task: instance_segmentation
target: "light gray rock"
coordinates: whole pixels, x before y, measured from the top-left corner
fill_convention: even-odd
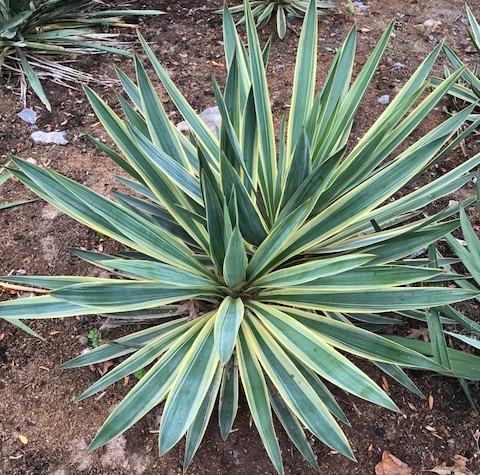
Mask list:
[[[354,1],[353,4],[353,6],[361,10],[365,10],[370,8],[369,6],[365,4],[361,1]]]
[[[24,108],[18,115],[23,121],[33,125],[35,124],[37,117],[37,113],[32,109],[28,108]]]
[[[65,131],[57,132],[50,132],[36,131],[31,134],[32,140],[37,144],[51,144],[66,145],[70,142],[67,139],[67,134]]]
[[[427,37],[438,31],[441,27],[443,23],[440,21],[432,19],[428,19],[421,25],[423,28],[423,35]]]
[[[201,112],[199,116],[204,122],[211,131],[216,135],[220,128],[221,122],[221,116],[218,107],[214,106],[215,107],[210,107]],[[182,132],[189,132],[189,127],[186,121],[182,121],[177,124],[177,128]]]

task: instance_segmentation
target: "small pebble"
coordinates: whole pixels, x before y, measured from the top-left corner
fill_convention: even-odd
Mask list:
[[[86,336],[80,336],[79,341],[81,345],[83,345],[87,344],[89,340],[88,339]]]
[[[459,202],[455,200],[449,200],[448,205],[448,207],[453,207],[459,204]]]
[[[375,427],[375,434],[380,437],[386,436],[385,435],[386,432],[385,429],[381,427],[377,427],[376,429]]]
[[[406,67],[406,65],[400,62],[396,62],[391,69],[393,71],[398,71]]]
[[[378,103],[382,105],[386,105],[390,103],[390,96],[388,95],[383,95],[377,99]]]

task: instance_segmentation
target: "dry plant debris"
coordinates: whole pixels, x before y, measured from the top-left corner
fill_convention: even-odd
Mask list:
[[[441,475],[476,475],[468,469],[466,465],[469,460],[465,457],[460,455],[456,455],[453,457],[454,465],[448,467],[445,462],[437,466],[432,469],[428,470],[428,472],[432,472]]]
[[[412,475],[412,471],[408,465],[393,455],[387,450],[384,450],[382,454],[382,460],[376,465],[375,470],[375,475]]]

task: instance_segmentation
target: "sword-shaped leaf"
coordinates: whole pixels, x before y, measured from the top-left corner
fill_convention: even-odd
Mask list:
[[[214,331],[215,347],[218,353],[221,363],[224,364],[231,358],[237,338],[239,328],[243,319],[245,310],[242,300],[239,298],[233,298],[227,295],[220,305],[217,312]]]
[[[216,374],[213,379],[202,403],[193,422],[189,428],[187,434],[185,448],[184,465],[183,470],[187,470],[202,440],[204,435],[213,410],[222,377],[222,367],[218,366]]]
[[[399,366],[387,363],[383,363],[376,361],[373,363],[380,369],[405,387],[413,393],[422,398],[425,399],[424,395],[412,380]]]
[[[260,154],[260,162],[259,181],[261,190],[264,197],[268,216],[272,219],[276,210],[274,208],[274,196],[275,192],[274,188],[277,173],[275,135],[268,88],[266,80],[265,68],[262,54],[249,2],[245,0],[244,3],[247,31],[249,51],[251,81],[257,119],[258,135]]]
[[[203,274],[205,270],[198,262],[187,247],[171,235],[146,220],[85,187],[50,170],[40,168],[32,164],[13,158],[15,163],[23,173],[12,170],[13,174],[23,181],[39,195],[75,219],[134,248],[141,250],[168,263],[178,264],[182,268],[193,269]]]
[[[209,249],[209,254],[215,266],[216,270],[220,273],[223,268],[225,255],[224,222],[224,216],[223,203],[219,202],[213,185],[206,173],[202,173],[201,177],[203,200],[204,198],[208,233],[210,238]]]
[[[472,354],[450,348],[448,348],[447,351],[451,366],[451,373],[447,373],[448,375],[476,381],[480,381],[480,357]],[[389,335],[385,337],[409,348],[428,356],[433,356],[434,352],[431,343],[427,343],[422,341],[393,335]]]
[[[180,335],[184,333],[193,325],[193,321],[186,322],[182,325],[178,325],[169,331],[164,333],[148,343],[126,359],[96,382],[77,399],[80,400],[85,399],[101,391],[117,381],[146,367],[157,359],[174,344],[178,340]]]
[[[299,370],[276,341],[256,319],[248,318],[245,331],[249,338],[250,343],[261,365],[286,404],[307,428],[328,446],[351,459],[356,460],[345,436],[330,412]]]
[[[86,315],[100,313],[99,309],[92,307],[87,307],[71,303],[61,300],[49,295],[30,297],[24,299],[8,300],[0,303],[0,317],[7,319],[30,319],[57,318]]]
[[[53,297],[69,303],[82,306],[86,309],[90,308],[90,312],[113,312],[139,310],[191,299],[211,293],[207,288],[190,288],[168,287],[158,282],[144,281],[111,280],[111,282],[95,284],[90,283],[80,284],[75,284],[52,291]]]
[[[327,289],[321,290],[317,287],[314,291],[298,290],[294,287],[261,292],[258,298],[259,301],[277,303],[317,310],[362,313],[372,313],[427,308],[470,299],[480,295],[480,291],[455,289],[451,288],[422,288],[408,287],[390,288],[374,290],[365,290],[352,292],[345,290],[337,290]]]
[[[144,113],[150,136],[155,147],[159,148],[162,152],[180,166],[188,169],[189,165],[187,158],[174,130],[174,124],[170,121],[152,84],[142,64],[136,56],[135,58],[135,64],[138,86],[138,90],[140,94],[142,103],[142,109]],[[193,175],[189,175],[190,180]],[[144,137],[148,140],[150,138]]]
[[[247,270],[247,278],[251,281],[264,273],[272,267],[272,262],[282,251],[285,247],[286,242],[288,245],[289,240],[308,217],[313,207],[313,203],[311,200],[292,212],[286,217],[278,222],[270,232],[264,241],[260,244],[249,263]]]
[[[234,354],[231,359],[224,367],[221,384],[218,411],[220,432],[223,440],[226,440],[230,432],[231,432],[238,408],[239,384],[238,365]]]
[[[110,259],[106,261],[99,260],[98,264],[104,267],[124,271],[141,279],[146,280],[154,280],[165,284],[169,286],[190,287],[214,287],[217,283],[213,278],[209,279],[205,277],[196,275],[176,268],[170,265],[152,261],[128,259]]]
[[[218,143],[213,134],[194,110],[188,103],[170,78],[164,68],[158,61],[150,47],[141,34],[139,34],[139,39],[146,54],[160,80],[178,109],[189,125],[191,131],[194,133],[197,140],[207,150],[206,158],[208,162],[214,170],[218,170]]]
[[[278,310],[253,301],[248,306],[253,309],[261,321],[283,347],[321,376],[348,392],[362,398],[393,410],[398,409],[392,401],[369,377],[329,344],[326,340],[292,317]]]
[[[153,366],[119,404],[107,419],[89,447],[89,452],[109,442],[124,432],[152,409],[163,401],[170,390],[181,365],[202,328],[208,323],[209,319],[205,317],[180,337],[177,341]]]
[[[5,318],[0,315],[0,318],[2,318],[6,321],[15,326],[19,328],[25,332],[37,338],[42,339],[43,339],[40,335],[21,321],[17,319]]]
[[[226,249],[225,259],[223,266],[223,275],[225,279],[225,282],[229,288],[234,288],[246,280],[246,271],[248,263],[248,260],[242,236],[237,226],[232,232],[232,233]]]
[[[260,365],[252,347],[252,339],[251,334],[248,330],[246,323],[243,323],[239,332],[239,337],[237,341],[237,355],[241,379],[251,414],[268,455],[280,475],[284,474],[280,450],[274,427],[266,382]]]
[[[312,107],[314,98],[317,60],[317,49],[318,23],[316,11],[316,6],[314,2],[309,2],[309,8],[304,20],[304,27],[300,36],[298,47],[297,58],[295,68],[294,80],[287,133],[287,156],[291,156],[301,135],[309,113]],[[280,7],[277,12],[283,11],[283,14],[278,13],[279,18],[279,25],[286,24],[284,10]]]
[[[385,338],[372,332],[361,329],[349,323],[345,323],[306,312],[298,310],[285,309],[285,313],[301,324],[317,333],[330,344],[335,347],[364,358],[371,360],[411,367],[441,371],[444,369],[433,361],[416,352],[412,351],[407,348],[394,344]]]
[[[348,271],[364,264],[373,259],[375,255],[365,254],[350,254],[352,255],[341,256],[333,258],[320,259],[310,262],[293,266],[266,274],[250,283],[254,287],[274,288],[277,287],[290,287],[308,283],[314,285],[312,282],[319,278],[322,282],[326,277],[338,274],[342,275]]]
[[[306,365],[292,355],[291,356],[292,360],[313,389],[320,398],[331,413],[338,419],[349,426],[351,425],[343,411],[334,396],[316,373]]]
[[[99,346],[64,363],[59,367],[66,369],[91,365],[114,359],[122,356],[130,354],[144,347],[154,340],[186,324],[187,318],[179,318],[179,319],[158,325],[139,331],[130,334],[112,341],[105,342]]]
[[[297,417],[290,410],[276,390],[269,385],[270,402],[278,418],[289,437],[306,460],[314,469],[319,470],[318,464],[314,454],[312,448],[307,439],[303,428]]]
[[[363,290],[361,289],[370,290],[412,284],[418,282],[423,282],[441,274],[443,270],[400,265],[392,266],[370,266],[359,266],[322,277],[313,279],[307,282],[300,284],[294,284],[298,288],[303,288],[307,290],[312,290],[312,288],[338,290],[349,289],[353,291]]]
[[[215,322],[214,318],[209,318],[192,344],[177,370],[177,375],[173,382],[163,411],[160,428],[159,441],[160,454],[165,454],[180,440],[194,421],[215,376],[219,363],[218,357],[214,343],[213,327]]]
[[[472,346],[477,349],[480,349],[480,340],[475,338],[470,337],[457,333],[448,331],[444,333],[446,333],[471,346]]]

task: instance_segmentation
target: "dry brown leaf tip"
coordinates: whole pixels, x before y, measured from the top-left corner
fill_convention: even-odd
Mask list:
[[[410,467],[399,459],[390,453],[388,450],[384,450],[382,454],[382,460],[376,465],[375,470],[375,475],[412,475],[412,471]]]

